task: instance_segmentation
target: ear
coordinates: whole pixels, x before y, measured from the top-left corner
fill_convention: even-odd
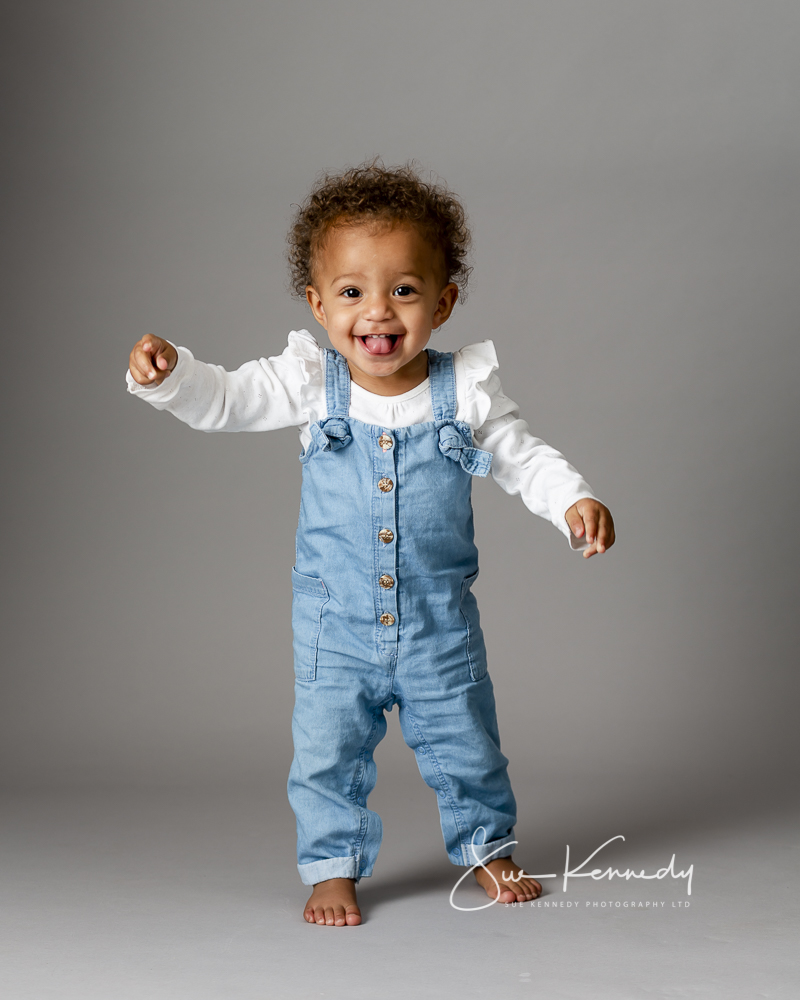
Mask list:
[[[436,330],[447,321],[452,312],[458,297],[458,286],[452,282],[445,286],[440,295],[432,320],[432,329]]]
[[[306,299],[317,322],[327,330],[327,322],[326,317],[320,296],[316,290],[312,285],[306,285]]]

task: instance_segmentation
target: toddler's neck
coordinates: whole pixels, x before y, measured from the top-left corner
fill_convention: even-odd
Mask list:
[[[428,377],[428,358],[427,351],[423,350],[410,362],[398,371],[386,376],[372,376],[362,371],[348,361],[348,366],[350,373],[351,381],[362,388],[376,395],[385,396],[396,396],[405,394],[422,384]]]

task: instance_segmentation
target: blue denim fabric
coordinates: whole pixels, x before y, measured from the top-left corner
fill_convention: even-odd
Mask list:
[[[313,884],[334,877],[359,878],[371,875],[382,838],[381,819],[366,803],[377,779],[373,753],[386,731],[385,713],[397,705],[404,740],[415,752],[422,778],[437,792],[445,848],[453,864],[471,865],[478,859],[470,843],[484,844],[479,856],[510,856],[516,807],[499,741],[494,698],[477,605],[471,587],[478,573],[471,500],[471,476],[488,474],[492,455],[473,447],[470,426],[456,420],[456,390],[452,355],[428,350],[433,422],[392,429],[366,424],[349,417],[350,376],[345,357],[330,349],[326,353],[327,417],[312,427],[312,442],[302,455],[303,482],[293,582],[295,701],[292,727],[295,752],[288,783],[289,798],[297,819],[299,872],[304,883]]]

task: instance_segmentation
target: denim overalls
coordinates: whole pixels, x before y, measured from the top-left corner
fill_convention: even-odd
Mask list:
[[[471,499],[471,477],[488,475],[492,455],[473,447],[470,426],[456,419],[456,386],[452,354],[428,351],[433,421],[389,430],[350,418],[350,376],[346,359],[336,351],[325,350],[327,417],[311,426],[312,442],[301,456],[303,476],[292,606],[296,700],[292,726],[295,752],[288,783],[289,798],[297,819],[299,874],[306,885],[337,877],[359,878],[371,875],[382,838],[381,819],[365,805],[377,779],[373,751],[387,731],[384,713],[397,704],[404,740],[414,751],[422,777],[437,793],[442,829],[449,858],[456,865],[472,865],[479,855],[510,856],[516,806],[499,741],[494,699],[476,600],[470,590],[478,572]]]

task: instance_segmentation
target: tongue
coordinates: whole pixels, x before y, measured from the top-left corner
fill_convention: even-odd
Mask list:
[[[393,347],[393,340],[389,337],[364,337],[363,340],[364,345],[368,352],[376,355],[390,353]]]

